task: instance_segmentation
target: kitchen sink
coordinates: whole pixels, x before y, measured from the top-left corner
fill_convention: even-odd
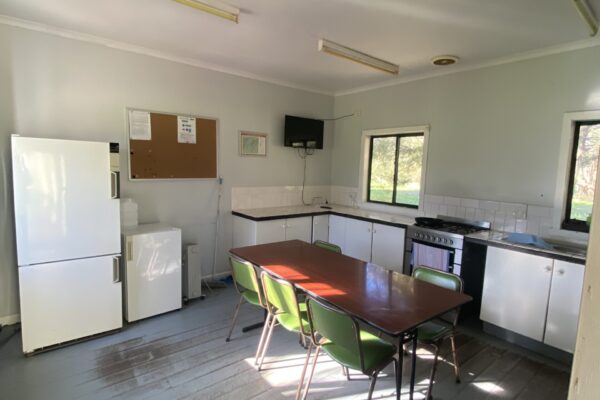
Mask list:
[[[587,245],[583,244],[556,239],[555,237],[539,237],[534,235],[524,234],[513,234],[515,233],[503,236],[501,240],[510,243],[535,248],[542,250],[564,253],[582,257],[586,257],[587,253]]]

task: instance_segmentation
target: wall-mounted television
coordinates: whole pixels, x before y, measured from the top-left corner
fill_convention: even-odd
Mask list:
[[[284,141],[284,145],[288,147],[323,149],[323,138],[324,122],[321,120],[285,115]]]

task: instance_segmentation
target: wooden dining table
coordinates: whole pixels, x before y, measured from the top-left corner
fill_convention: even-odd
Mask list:
[[[291,240],[279,242],[230,249],[231,254],[249,262],[275,276],[290,282],[298,289],[314,297],[329,303],[377,330],[396,339],[400,366],[396,372],[396,398],[400,398],[401,381],[402,377],[403,345],[412,342],[410,396],[412,400],[414,390],[416,357],[417,331],[418,326],[450,311],[472,300],[470,296],[433,285],[371,263],[366,262],[298,240]],[[403,254],[397,256],[402,259]]]

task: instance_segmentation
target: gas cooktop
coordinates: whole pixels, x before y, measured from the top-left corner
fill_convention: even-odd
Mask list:
[[[461,235],[465,235],[477,232],[488,229],[488,228],[466,224],[448,221],[442,221],[441,223],[434,225],[422,225],[417,223],[416,222],[414,226],[425,228],[432,230],[446,232]]]

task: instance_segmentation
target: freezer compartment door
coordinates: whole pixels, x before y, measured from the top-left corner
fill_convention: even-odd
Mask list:
[[[119,259],[118,255],[43,264],[33,266],[19,267],[19,278],[23,352],[28,353],[41,348],[108,331],[122,327],[122,296],[119,268]]]
[[[182,308],[181,233],[179,229],[174,228],[171,230],[126,236],[124,253],[125,265],[125,292],[126,302],[125,319],[130,322]]]
[[[18,265],[26,265],[120,253],[119,199],[114,174],[111,174],[109,143],[19,137],[12,136],[13,182]]]

